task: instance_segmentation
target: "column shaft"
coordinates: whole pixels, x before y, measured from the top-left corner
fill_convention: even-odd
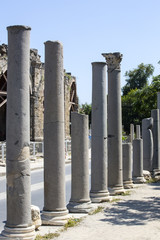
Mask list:
[[[146,118],[142,120],[142,131],[143,147],[143,169],[145,170],[152,171],[152,167],[153,153],[153,137],[151,129],[152,129],[153,123],[153,118]]]
[[[92,146],[91,153],[91,190],[90,195],[92,202],[99,202],[108,200],[109,196],[107,185],[107,128],[107,110],[106,87],[106,63],[100,62],[93,62],[92,65],[92,129],[91,148]]]
[[[31,197],[30,184],[31,186],[30,177],[30,123],[29,88],[30,49],[30,28],[23,26],[11,26],[7,28],[8,30],[8,70],[7,74],[8,79],[7,86],[7,128],[6,145],[7,157],[6,161],[7,169],[7,220],[4,231],[2,233],[3,235],[12,239],[17,238],[21,236],[21,239],[34,239],[34,227],[32,226],[31,215]]]
[[[79,114],[75,112],[71,112],[71,138],[72,144],[71,142],[72,166],[72,172],[71,193],[71,198],[69,203],[68,206],[67,206],[70,212],[78,212],[80,213],[85,212],[83,213],[88,212],[91,210],[89,192],[89,151],[88,144],[89,140],[88,135],[88,116],[86,115]]]
[[[136,183],[144,183],[145,179],[144,181],[143,172],[143,140],[141,139],[134,139],[133,142],[133,182]]]
[[[111,54],[102,54],[106,59],[107,64],[108,68],[108,184],[110,188],[111,194],[115,194],[119,193],[124,192],[123,185],[123,180],[122,157],[122,125],[121,102],[121,94],[120,71],[120,64],[122,57],[123,56],[119,53],[115,53]]]
[[[44,104],[44,205],[42,217],[42,223],[50,225],[61,225],[65,224],[65,217],[68,212],[65,205],[65,162],[64,129],[64,91],[63,58],[63,48],[61,43],[57,42],[47,41],[45,44],[45,81]],[[60,219],[57,218],[59,215]]]
[[[156,174],[160,173],[160,138],[159,125],[160,127],[159,120],[159,109],[155,109],[151,111],[151,116],[153,119],[153,126],[152,130],[153,136],[153,156],[152,169],[155,173]]]
[[[122,144],[123,154],[123,182],[124,188],[129,189],[129,188],[133,188],[132,175],[132,144],[130,143],[124,143]]]

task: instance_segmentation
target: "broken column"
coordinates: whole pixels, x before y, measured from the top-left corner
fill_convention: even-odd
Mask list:
[[[108,186],[109,184],[111,194],[119,194],[124,192],[123,184],[123,180],[122,157],[122,125],[121,102],[121,93],[120,72],[121,72],[120,67],[120,63],[122,59],[122,54],[118,53],[114,53],[102,54],[105,58],[107,63],[108,69]]]
[[[143,176],[143,141],[140,137],[140,127],[137,127],[136,130],[137,130],[136,134],[136,138],[133,141],[133,182],[136,183],[144,183],[145,181],[144,177]]]
[[[45,81],[44,104],[44,206],[42,214],[42,223],[46,225],[64,225],[67,221],[68,215],[68,211],[65,204],[65,156],[64,133],[64,81],[63,58],[63,47],[61,43],[57,41],[53,42],[48,40],[45,44]]]
[[[30,185],[31,187],[30,174],[30,122],[29,115],[30,117],[29,98],[29,81],[30,55],[30,27],[22,26],[11,26],[7,28],[8,32],[8,70],[7,75],[8,79],[7,88],[7,128],[6,145],[7,157],[6,161],[7,169],[6,173],[7,179],[7,220],[2,235],[9,239],[34,239],[35,228],[32,224],[31,213],[31,192]]]
[[[151,129],[152,129],[153,123],[153,118],[146,118],[142,120],[142,131],[143,147],[143,169],[148,171],[152,171],[152,167],[153,151],[153,137]]]
[[[92,208],[91,207],[91,203],[89,195],[89,150],[88,145],[89,141],[88,134],[88,116],[83,114],[79,114],[75,112],[71,112],[71,151],[72,167],[71,194],[71,198],[69,203],[67,206],[70,212],[74,213],[85,213],[89,212]]]
[[[102,62],[93,62],[92,65],[92,129],[91,148],[92,146],[91,153],[91,188],[90,195],[92,202],[101,202],[109,200],[109,194],[107,186],[108,186],[107,181],[107,109],[106,86],[106,63]]]
[[[153,126],[152,130],[153,136],[153,154],[152,169],[154,173],[154,175],[160,174],[160,139],[159,124],[160,126],[159,121],[159,109],[155,109],[151,111],[151,116],[153,119]]]
[[[122,150],[123,154],[123,182],[124,188],[128,189],[133,188],[132,173],[132,144],[130,143],[123,143],[122,146],[123,152]]]

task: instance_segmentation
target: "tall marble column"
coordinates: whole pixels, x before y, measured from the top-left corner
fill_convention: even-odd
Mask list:
[[[159,120],[159,109],[155,109],[151,111],[151,116],[153,119],[153,126],[152,130],[153,136],[153,154],[152,169],[154,173],[154,175],[156,175],[160,173],[160,136],[159,125],[160,127]]]
[[[29,115],[30,109],[29,102],[29,79],[30,57],[30,27],[22,26],[11,26],[7,28],[8,32],[8,70],[7,74],[8,79],[7,88],[7,129],[6,144],[7,158],[6,160],[7,170],[6,174],[7,178],[7,220],[2,235],[9,239],[34,239],[34,226],[32,226],[31,215],[31,193],[30,184],[31,186],[30,177],[30,122]]]
[[[64,133],[64,86],[63,53],[63,47],[61,43],[57,41],[53,42],[48,40],[45,44],[45,80],[44,103],[44,206],[42,214],[42,223],[46,225],[64,225],[67,221],[68,215],[68,211],[65,204],[65,156]]]
[[[88,142],[89,144],[88,128],[88,116],[83,114],[83,115],[76,112],[72,112],[71,115],[71,147],[72,171],[71,192],[71,198],[69,203],[67,206],[70,212],[81,213],[86,213],[90,211],[91,211],[91,203],[89,195],[89,149]]]
[[[142,120],[142,131],[143,147],[143,169],[145,170],[152,171],[152,167],[153,153],[153,139],[152,130],[151,130],[153,126],[153,118],[146,118]]]
[[[90,195],[92,202],[101,202],[109,200],[109,195],[107,185],[108,187],[107,174],[107,109],[106,86],[106,63],[102,62],[93,62],[92,65],[92,127],[91,150],[91,188]]]
[[[111,194],[119,194],[124,192],[123,183],[123,179],[122,156],[122,124],[121,101],[121,97],[120,68],[120,63],[122,59],[122,54],[118,53],[114,53],[102,54],[105,58],[107,63],[108,69],[108,182],[110,189]]]
[[[128,189],[133,188],[132,173],[132,144],[130,143],[123,143],[122,146],[123,152],[122,150],[123,154],[123,182],[124,188]]]

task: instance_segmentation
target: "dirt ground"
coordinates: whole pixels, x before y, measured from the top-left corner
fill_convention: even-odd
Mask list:
[[[103,203],[104,210],[103,211],[93,215],[87,215],[79,225],[68,229],[67,231],[61,232],[59,237],[55,239],[57,240],[102,240],[151,240],[160,239],[160,183],[153,183],[149,184],[135,185],[135,189],[131,190],[131,194],[126,196],[116,196],[116,198],[120,198],[121,200],[116,202],[108,203]]]

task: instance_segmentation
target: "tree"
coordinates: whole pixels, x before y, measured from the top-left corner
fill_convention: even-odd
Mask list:
[[[85,103],[86,104],[82,104],[79,108],[79,113],[88,115],[89,117],[89,127],[91,123],[91,114],[92,108],[91,104]]]
[[[127,76],[126,82],[127,82],[125,86],[122,89],[122,91],[123,95],[127,95],[130,91],[130,90],[135,89],[141,89],[146,86],[147,86],[149,77],[153,74],[154,69],[153,65],[149,64],[144,65],[142,62],[139,66],[138,64],[138,68],[135,69],[131,71],[131,70],[126,72],[125,75],[126,78]]]
[[[134,89],[130,91],[127,95],[122,96],[122,124],[124,125],[124,129],[128,134],[129,132],[131,122],[132,123],[136,125],[141,125],[141,123],[143,118],[147,118],[151,116],[151,110],[157,108],[157,94],[160,90],[160,75],[157,75],[159,76],[154,77],[150,85],[147,85],[141,89]]]

